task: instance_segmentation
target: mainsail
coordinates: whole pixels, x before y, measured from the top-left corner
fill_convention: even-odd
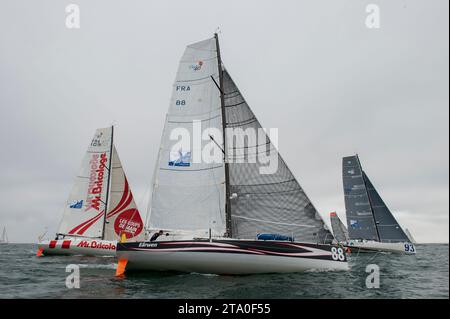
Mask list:
[[[158,229],[169,229],[205,232],[211,229],[212,235],[239,238],[254,238],[258,233],[269,232],[292,235],[298,240],[314,242],[329,242],[333,239],[313,205],[265,133],[258,139],[247,138],[245,129],[249,128],[257,130],[262,128],[220,60],[217,36],[188,46],[180,62],[165,123],[153,185],[152,201],[150,205],[149,228]],[[263,153],[267,155],[269,161],[277,161],[278,165],[276,170],[270,174],[261,174],[261,170],[267,163],[261,164],[257,158]],[[206,151],[216,159],[208,163],[200,155]],[[183,143],[179,136],[188,133],[191,143]],[[223,132],[238,128],[233,138]],[[232,141],[236,138],[245,143],[237,146]],[[257,161],[247,161],[248,156],[253,157]]]
[[[336,212],[331,212],[330,215],[331,226],[332,228],[333,234],[335,238],[339,243],[348,242],[349,239],[348,232],[344,225],[338,216]]]
[[[343,157],[343,162],[342,171],[346,211],[347,223],[350,239],[365,239],[379,241],[379,237],[374,218],[363,176],[362,170],[357,156]]]
[[[255,237],[257,233],[268,232],[293,235],[296,240],[321,243],[330,242],[333,238],[331,234],[325,227],[323,221],[310,200],[266,134],[262,134],[262,127],[226,69],[223,76],[226,118],[226,127],[233,130],[233,137],[242,143],[233,143],[229,139],[227,156],[229,160],[231,205],[232,231],[233,237],[242,238],[250,238]],[[261,172],[262,167],[267,167],[270,162],[277,162],[277,169],[267,174]],[[248,134],[247,129],[258,132],[260,136]],[[262,155],[267,156],[266,163],[261,162]]]
[[[129,185],[113,142],[113,127],[107,128],[97,129],[85,156],[79,173],[76,178],[74,186],[65,207],[63,217],[59,227],[58,234],[88,238],[101,238],[107,240],[119,240],[124,233],[128,240],[143,240],[143,223],[134,201]]]
[[[408,238],[392,214],[383,201],[371,182],[368,177],[362,169],[358,156],[343,157],[343,180],[348,230],[351,239],[360,239],[373,240],[383,242],[397,242],[408,241]]]
[[[97,129],[83,160],[80,171],[76,178],[75,183],[64,209],[63,217],[60,224],[58,234],[94,238],[103,238],[103,233],[105,210],[105,204],[108,199],[108,186],[110,163],[112,144],[112,127]]]

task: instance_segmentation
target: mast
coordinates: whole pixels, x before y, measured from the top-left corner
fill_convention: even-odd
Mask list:
[[[226,228],[226,237],[232,237],[231,216],[230,194],[230,190],[229,167],[227,156],[226,135],[225,131],[226,125],[226,117],[224,97],[223,78],[223,73],[218,36],[215,32],[214,37],[216,41],[216,45],[218,65],[219,83],[221,104],[222,118],[223,143],[224,151],[224,157],[225,179],[225,206]]]
[[[110,184],[112,169],[113,146],[113,139],[114,127],[112,124],[111,129],[111,133],[110,152],[110,161],[109,159],[110,164],[108,170],[108,174],[107,187],[105,203],[104,216],[102,234],[102,240],[104,240],[106,223],[107,216],[107,212],[109,200],[109,196]]]
[[[359,168],[360,166],[361,176],[363,180],[366,192],[369,202],[370,208],[371,210],[374,223],[376,232],[378,239],[379,242],[381,242],[380,236],[377,224],[374,213],[373,208],[372,202],[368,193],[366,180],[365,180],[363,171],[362,166],[360,162],[358,154],[356,154],[356,158],[358,162]]]

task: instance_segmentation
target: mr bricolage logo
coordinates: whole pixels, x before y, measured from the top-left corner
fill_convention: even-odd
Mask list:
[[[98,241],[92,240],[93,241],[82,240],[81,242],[77,244],[77,247],[83,248],[102,249],[111,250],[115,250],[116,248],[116,246],[112,243],[106,243]]]

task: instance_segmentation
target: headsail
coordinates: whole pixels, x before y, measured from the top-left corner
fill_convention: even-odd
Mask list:
[[[338,216],[336,212],[331,212],[330,214],[330,218],[333,234],[335,238],[339,243],[348,242],[349,239],[348,232],[344,225]]]
[[[227,71],[225,69],[223,74],[226,118],[226,128],[234,130],[234,138],[241,141],[240,145],[228,140],[227,156],[229,160],[231,205],[232,229],[233,237],[242,238],[252,238],[261,232],[271,232],[294,236],[296,240],[322,243],[331,241],[334,237],[325,227],[324,223],[314,206],[266,134],[264,133],[258,138],[253,135],[246,134],[247,128],[256,132],[262,132],[262,127]],[[277,161],[277,169],[267,174],[262,173],[261,167],[267,167],[268,163]],[[267,155],[267,163],[261,163],[261,154]]]
[[[63,217],[58,230],[58,234],[96,238],[101,238],[103,234],[103,230],[105,211],[105,204],[107,200],[108,185],[112,140],[112,127],[97,129],[89,147],[83,160],[81,168],[76,178],[75,183],[64,209]]]
[[[215,161],[208,163],[201,158],[202,150],[208,147],[220,153],[219,147],[213,143],[209,135],[213,133],[215,142],[222,146],[222,121],[220,97],[220,92],[216,86],[219,81],[216,45],[215,38],[188,45],[180,62],[175,82],[173,86],[173,92],[162,136],[154,182],[149,221],[149,228],[186,230],[194,232],[201,231],[207,234],[210,228],[214,236],[221,236],[226,232],[225,217],[225,187],[224,164],[221,156]],[[188,135],[189,143],[182,144],[180,138],[182,134]],[[214,135],[214,131],[204,132],[205,127],[215,129],[221,134]],[[193,121],[198,125],[194,129]]]
[[[414,244],[418,243],[416,241],[410,232],[409,229],[406,228],[405,231],[406,235],[407,235],[410,242]]]
[[[123,233],[126,235],[127,241],[139,241],[144,240],[144,225],[136,205],[128,182],[116,149],[113,144],[113,150],[111,174],[109,202],[106,217],[106,222],[104,238],[106,240],[120,240]]]
[[[376,222],[376,224],[381,242],[405,242],[409,241],[409,239],[388,208],[380,196],[364,171],[363,172],[363,176],[365,180],[372,208]]]
[[[348,232],[349,232],[350,239],[363,239],[379,241],[379,237],[365,184],[361,167],[357,156],[343,157],[343,164],[342,168],[343,172],[343,182]]]

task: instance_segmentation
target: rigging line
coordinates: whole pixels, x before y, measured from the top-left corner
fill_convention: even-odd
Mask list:
[[[246,103],[245,99],[244,101],[234,104],[229,105],[225,105],[225,107],[229,108],[227,107],[233,107],[241,105],[245,103]]]
[[[290,179],[285,181],[279,182],[264,183],[256,184],[236,184],[232,185],[235,187],[248,186],[257,186],[268,185],[281,184],[290,182],[295,181],[297,181],[294,179]]]
[[[215,140],[212,136],[212,135],[209,134],[210,139],[215,143],[218,148],[219,146],[219,148],[222,152],[225,156],[225,152],[224,150]]]
[[[241,193],[239,194],[246,195],[268,195],[275,194],[286,193],[299,192],[303,193],[301,188],[299,188],[295,189],[282,191],[272,192],[251,192]]]
[[[231,147],[231,149],[247,149],[257,147],[264,146],[270,144],[270,141],[267,142],[263,144],[259,144],[250,146],[246,145],[248,146],[238,147]]]
[[[211,79],[212,79],[215,85],[221,94],[221,95],[225,95],[224,94],[220,87],[212,75],[211,74]]]

